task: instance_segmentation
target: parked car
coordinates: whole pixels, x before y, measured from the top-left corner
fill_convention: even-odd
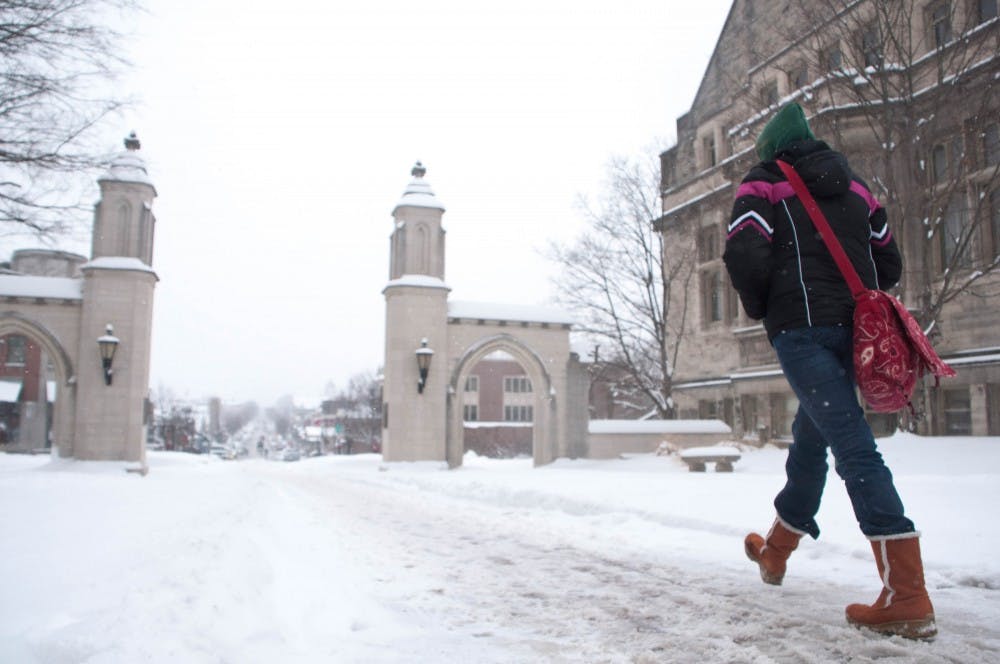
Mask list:
[[[296,461],[300,460],[300,453],[294,447],[289,447],[282,451],[280,459],[283,461]]]
[[[215,442],[213,442],[210,447],[209,452],[214,455],[227,460],[232,460],[237,458],[237,453],[233,448],[223,444]]]

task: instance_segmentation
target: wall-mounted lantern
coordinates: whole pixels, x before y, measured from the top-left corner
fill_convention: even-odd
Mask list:
[[[106,333],[97,339],[104,373],[105,383],[110,386],[112,383],[112,365],[115,353],[119,343],[119,339],[114,336],[112,324],[108,324],[106,328]]]
[[[428,341],[426,337],[421,340],[421,347],[415,351],[419,375],[418,384],[418,393],[422,393],[425,385],[431,361],[434,351],[427,347]]]

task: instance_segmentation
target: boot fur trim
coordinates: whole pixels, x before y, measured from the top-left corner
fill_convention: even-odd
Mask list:
[[[776,515],[776,521],[780,523],[785,529],[798,535],[803,536],[809,535],[809,533],[800,529],[796,528],[783,519],[782,519],[780,515]],[[773,532],[773,524],[771,529]]]
[[[911,532],[886,535],[870,536],[866,536],[869,541],[874,542],[881,542],[891,540],[898,540],[915,538],[919,538],[922,534],[918,531],[913,531]]]

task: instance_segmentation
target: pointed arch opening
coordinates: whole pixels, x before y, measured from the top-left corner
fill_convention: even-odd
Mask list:
[[[19,451],[31,451],[50,448],[65,456],[71,454],[73,435],[72,426],[75,374],[70,356],[54,334],[43,324],[17,312],[0,312],[0,437],[5,447]]]
[[[466,429],[485,428],[493,429],[487,435],[478,435],[478,444],[468,446],[474,451],[481,453],[492,448],[496,456],[512,456],[524,453],[530,454],[535,464],[540,465],[551,461],[554,438],[553,426],[555,421],[551,378],[542,361],[533,350],[511,335],[501,334],[482,339],[466,349],[455,365],[449,381],[447,409],[447,459],[450,467],[460,466],[467,449]],[[481,400],[485,395],[472,393],[471,387],[486,388],[484,377],[494,381],[493,388],[501,392],[491,400],[492,415],[489,428],[467,422],[473,400],[479,406],[486,406]],[[474,433],[470,438],[476,440]]]

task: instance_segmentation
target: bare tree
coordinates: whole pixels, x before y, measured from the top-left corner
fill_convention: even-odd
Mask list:
[[[81,193],[76,185],[83,177],[92,182],[93,170],[102,163],[105,153],[94,145],[102,119],[123,106],[123,100],[111,93],[109,84],[126,64],[119,52],[121,35],[110,25],[124,13],[135,8],[139,0],[0,0],[0,233],[31,233],[45,240],[66,232],[82,216]]]
[[[356,442],[369,444],[378,443],[381,435],[382,377],[380,369],[374,372],[363,372],[353,375],[348,381],[346,388],[335,393],[332,397],[334,413],[344,426],[344,435]],[[332,388],[332,383],[327,384]]]
[[[550,244],[548,256],[562,267],[555,280],[558,302],[581,315],[584,331],[597,342],[618,379],[616,384],[617,396],[632,405],[642,402],[653,404],[661,418],[674,418],[676,410],[672,397],[673,375],[684,337],[688,305],[688,294],[694,269],[694,244],[678,243],[665,251],[663,235],[655,230],[652,222],[660,216],[659,163],[654,155],[638,159],[616,158],[609,163],[607,185],[597,206],[582,200],[581,205],[588,229],[570,244]]]
[[[1000,139],[997,135],[1000,34],[1000,20],[982,12],[981,3],[927,3],[914,0],[842,0],[830,3],[800,2],[800,8],[823,27],[811,35],[804,66],[823,74],[801,90],[815,110],[818,126],[833,132],[843,145],[852,146],[861,127],[868,136],[864,141],[862,170],[874,177],[873,190],[885,206],[905,255],[907,270],[901,285],[904,299],[927,330],[934,332],[945,306],[961,297],[994,297],[1000,294],[998,280],[991,277],[1000,265],[1000,229],[996,228],[1000,185]]]

